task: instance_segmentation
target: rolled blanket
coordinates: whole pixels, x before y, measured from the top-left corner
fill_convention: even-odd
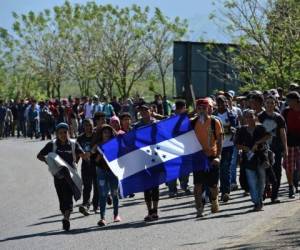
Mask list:
[[[59,156],[58,154],[52,152],[47,155],[46,160],[48,167],[49,172],[55,177],[61,179],[63,178],[67,181],[71,188],[73,192],[74,198],[77,202],[81,197],[82,187],[82,181],[76,169],[72,167]]]

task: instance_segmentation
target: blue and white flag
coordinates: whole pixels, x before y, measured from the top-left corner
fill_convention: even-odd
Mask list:
[[[121,195],[124,197],[132,193],[140,192],[173,180],[182,176],[187,176],[190,172],[200,170],[208,171],[210,167],[208,159],[204,153],[191,125],[188,116],[184,114],[175,116],[150,125],[145,126],[114,138],[98,147],[112,171],[119,179]]]

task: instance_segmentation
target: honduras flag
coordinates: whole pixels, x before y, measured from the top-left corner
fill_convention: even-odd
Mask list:
[[[181,114],[140,128],[114,138],[98,147],[99,150],[103,155],[113,173],[117,176],[120,184],[120,190],[123,197],[127,196],[128,194],[140,192],[173,180],[182,176],[187,176],[190,172],[199,170],[208,171],[210,167],[208,159],[204,153],[191,125],[189,118],[186,114]]]

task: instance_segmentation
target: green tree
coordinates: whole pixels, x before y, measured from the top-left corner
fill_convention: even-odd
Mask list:
[[[147,28],[146,39],[144,39],[144,44],[147,50],[151,56],[157,67],[160,77],[162,85],[163,91],[163,96],[166,96],[166,76],[170,67],[173,63],[173,59],[172,50],[174,41],[179,40],[185,35],[188,29],[188,25],[187,20],[181,21],[179,17],[175,17],[174,22],[165,16],[164,16],[160,9],[156,8],[155,10],[155,14],[148,23]]]
[[[300,79],[300,33],[299,29],[300,25],[300,5],[298,0],[269,0],[265,1],[253,0],[226,0],[224,3],[224,9],[222,12],[222,21],[228,24],[226,31],[231,37],[233,42],[238,46],[235,48],[230,48],[230,52],[236,55],[223,61],[234,67],[238,73],[238,77],[245,85],[242,89],[268,89],[276,87],[287,87],[292,81],[296,81]]]

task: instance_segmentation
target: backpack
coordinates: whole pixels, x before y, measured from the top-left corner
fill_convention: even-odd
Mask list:
[[[69,139],[69,140],[71,143],[72,153],[73,159],[73,163],[76,167],[76,159],[77,161],[76,156],[75,149],[76,145],[76,141],[72,139]],[[53,145],[52,152],[55,153],[56,153],[57,147],[57,143],[56,145],[57,140],[55,139],[53,140],[52,141]]]
[[[216,116],[212,115],[211,118],[211,128],[212,134],[213,134],[215,139],[217,138],[216,129],[216,121],[219,121],[219,122],[222,128],[223,127],[222,123],[219,120]],[[192,119],[191,122],[192,127],[194,128],[198,119],[198,117],[196,117]]]

